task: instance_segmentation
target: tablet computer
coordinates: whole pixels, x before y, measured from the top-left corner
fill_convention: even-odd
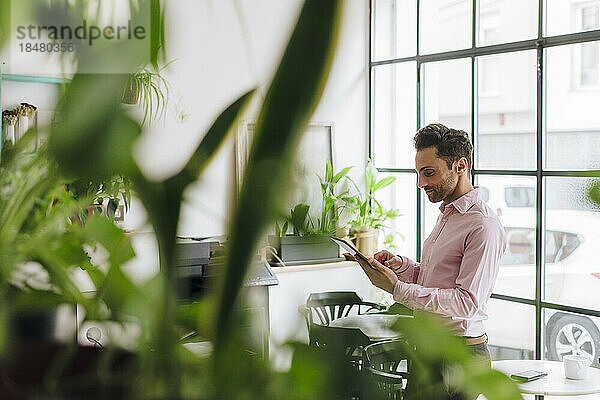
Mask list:
[[[352,243],[344,239],[339,238],[335,237],[331,237],[331,239],[349,253],[355,257],[356,261],[360,263],[362,262],[373,270],[378,270],[370,264],[367,257],[360,252]]]

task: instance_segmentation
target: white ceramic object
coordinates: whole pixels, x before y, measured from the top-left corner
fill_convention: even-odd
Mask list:
[[[565,374],[565,377],[570,379],[581,380],[586,379],[589,365],[590,367],[591,361],[587,357],[579,355],[564,355],[563,358],[563,362]]]

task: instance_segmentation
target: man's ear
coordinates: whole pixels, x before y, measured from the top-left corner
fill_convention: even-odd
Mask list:
[[[456,172],[459,175],[465,174],[468,170],[468,163],[465,157],[461,157],[455,162]]]

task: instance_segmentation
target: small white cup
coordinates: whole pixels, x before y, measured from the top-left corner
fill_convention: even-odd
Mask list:
[[[578,380],[586,379],[587,375],[588,368],[591,364],[591,360],[584,356],[578,355],[564,355],[563,358],[563,362],[565,374],[566,378]]]

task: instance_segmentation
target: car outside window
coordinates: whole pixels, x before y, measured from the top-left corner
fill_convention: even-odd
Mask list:
[[[532,187],[524,186],[522,187],[505,187],[505,200],[508,207],[535,207],[535,189]]]
[[[535,264],[535,230],[531,228],[527,228],[508,227],[505,228],[508,246],[506,251],[501,261],[501,265],[507,266],[524,265],[531,265]],[[554,231],[548,230],[546,236],[546,263],[553,263],[561,261],[570,255],[581,243],[580,237],[576,234],[568,232]]]

